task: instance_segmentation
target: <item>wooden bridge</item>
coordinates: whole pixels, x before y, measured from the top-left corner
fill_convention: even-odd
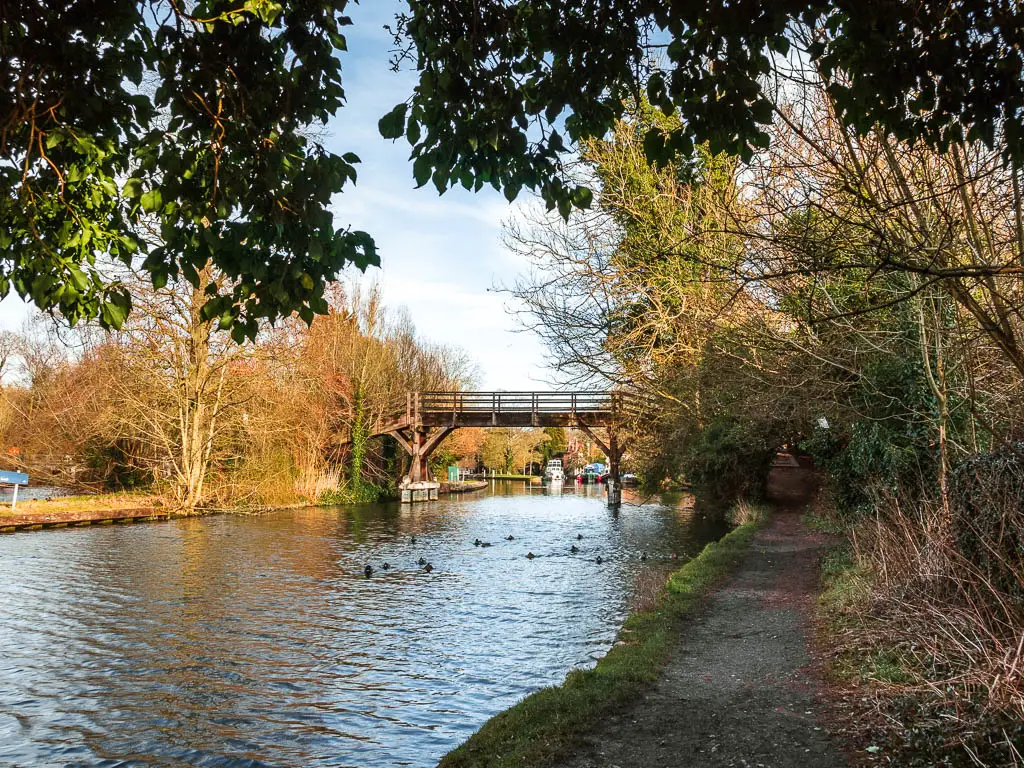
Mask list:
[[[411,460],[406,482],[417,483],[429,479],[427,464],[430,456],[445,437],[459,427],[568,427],[580,429],[598,444],[609,460],[609,476],[618,484],[620,460],[626,446],[618,439],[624,427],[638,411],[635,399],[625,393],[609,391],[542,392],[411,392],[407,395],[404,412],[396,414],[393,421],[380,425],[374,434],[391,434],[409,455]],[[600,427],[607,429],[608,439],[602,439],[593,430]]]

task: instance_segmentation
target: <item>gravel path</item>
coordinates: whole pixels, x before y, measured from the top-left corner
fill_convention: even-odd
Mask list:
[[[818,565],[824,540],[803,528],[796,512],[777,512],[769,525],[757,534],[746,557],[732,580],[712,596],[705,611],[687,624],[673,658],[658,684],[641,701],[599,725],[565,768],[658,768],[672,766],[737,766],[774,768],[843,766],[847,761],[831,741],[818,715],[823,708],[816,700],[817,685],[807,650],[807,619],[818,585]]]

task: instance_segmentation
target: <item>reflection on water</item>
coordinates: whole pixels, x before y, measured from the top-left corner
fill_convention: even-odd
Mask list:
[[[723,531],[689,512],[651,503],[609,512],[597,486],[565,486],[559,494],[518,483],[495,483],[491,493],[409,507],[384,505],[278,512],[255,518],[224,516],[124,527],[56,530],[0,537],[0,762],[17,765],[311,765],[368,766],[431,765],[491,716],[535,689],[560,681],[571,667],[591,664],[607,650],[628,610],[631,587],[640,568],[669,566],[669,554],[690,555]],[[416,564],[422,556],[434,566],[429,574]],[[362,573],[368,563],[377,570],[370,579]],[[476,538],[493,546],[474,547]]]

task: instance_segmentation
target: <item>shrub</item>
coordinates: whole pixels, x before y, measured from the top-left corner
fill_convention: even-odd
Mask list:
[[[1017,598],[1024,597],[1024,443],[1015,443],[993,452],[974,455],[961,462],[952,472],[949,494],[952,534],[958,552],[978,568],[997,589]]]
[[[766,480],[776,448],[775,444],[763,435],[753,431],[737,420],[717,419],[697,434],[683,460],[684,473],[699,495],[713,505],[730,503],[741,498],[758,499],[763,496]]]
[[[883,423],[856,422],[846,430],[836,428],[818,429],[799,446],[813,458],[815,465],[828,471],[831,491],[839,513],[848,517],[872,511],[876,494],[880,491],[898,491],[902,494],[924,488],[920,478],[927,476],[935,477],[935,453],[924,441],[928,438],[912,430],[894,429]]]

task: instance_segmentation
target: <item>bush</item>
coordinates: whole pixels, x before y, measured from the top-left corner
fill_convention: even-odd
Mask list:
[[[952,472],[949,492],[952,533],[958,552],[981,571],[997,589],[1017,598],[1024,597],[1024,443],[1015,443],[996,451],[974,455],[961,462]]]
[[[347,483],[336,489],[332,489],[321,492],[317,499],[318,504],[328,506],[367,503],[376,503],[397,498],[397,492],[393,485],[385,487],[364,480],[359,483]]]
[[[752,431],[739,421],[718,419],[698,433],[683,460],[684,474],[701,498],[715,505],[727,505],[738,499],[759,499],[763,496],[769,470],[776,451],[776,445],[763,435]]]
[[[1020,599],[1021,578],[1020,557],[1007,558],[1009,547],[1020,545],[1020,529],[1019,504],[1024,456],[1003,453],[968,459],[953,471],[948,505],[930,488],[919,488],[908,494],[879,494],[875,516],[862,519],[851,531],[849,546],[834,550],[821,566],[825,590],[820,603],[837,652],[831,669],[841,677],[872,686],[866,693],[884,717],[854,727],[877,731],[864,737],[866,742],[884,746],[893,766],[1012,765],[1012,744],[1020,745],[1024,712],[1024,600]]]
[[[846,516],[854,516],[875,510],[875,496],[880,492],[898,492],[905,497],[908,491],[924,490],[921,477],[935,477],[936,452],[927,445],[928,436],[912,430],[893,429],[882,423],[855,422],[848,430],[819,428],[799,446],[813,458],[815,464],[828,472],[832,494],[839,512]]]

